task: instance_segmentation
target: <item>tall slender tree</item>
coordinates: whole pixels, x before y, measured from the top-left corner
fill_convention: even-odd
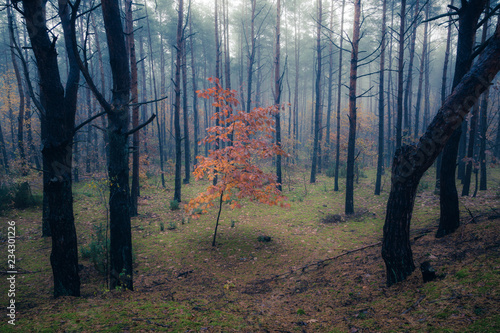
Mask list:
[[[317,28],[316,43],[317,65],[315,88],[315,97],[314,120],[314,130],[313,134],[314,136],[312,156],[311,170],[310,183],[316,183],[316,176],[319,154],[320,137],[321,125],[321,94],[322,88],[321,84],[322,72],[322,46],[321,42],[322,26],[322,0],[317,0]]]
[[[181,202],[181,178],[182,156],[181,137],[180,118],[181,80],[180,76],[182,59],[183,39],[183,0],[179,0],[178,9],[177,34],[176,37],[176,55],[175,70],[174,89],[175,93],[174,110],[174,124],[175,146],[175,179],[174,198],[177,202]]]
[[[334,191],[339,191],[338,181],[339,177],[340,161],[340,126],[341,100],[342,76],[343,46],[344,23],[345,5],[345,0],[342,1],[341,14],[340,41],[339,44],[339,57],[338,64],[339,68],[338,71],[337,94],[337,110],[336,118],[337,122],[336,145],[336,153],[335,170]]]
[[[281,109],[280,102],[281,104],[282,82],[282,77],[280,73],[280,30],[281,8],[281,4],[280,0],[277,0],[276,32],[276,36],[274,72],[274,101],[276,106],[277,104],[278,109],[275,115],[275,119],[276,133],[275,132],[276,145],[281,148],[281,122],[280,115]],[[276,167],[277,187],[280,192],[282,189],[282,176],[281,159],[281,155],[278,154],[276,157]]]
[[[405,39],[405,31],[406,9],[406,0],[402,0],[401,2],[400,23],[398,47],[399,47],[398,54],[398,77],[397,100],[397,108],[396,131],[396,149],[401,147],[402,141],[402,131],[403,109],[403,100],[404,70],[404,61]]]
[[[358,56],[359,50],[360,26],[361,0],[355,0],[354,5],[354,10],[353,33],[351,40],[352,48],[351,54],[350,75],[349,98],[349,132],[347,158],[346,187],[345,212],[347,214],[354,214],[354,175],[355,153],[356,130],[357,122],[357,115],[356,104],[357,98],[356,94],[357,82]]]
[[[385,140],[384,133],[384,123],[385,119],[384,114],[385,109],[384,98],[384,83],[385,61],[386,37],[386,18],[387,0],[383,0],[382,11],[382,20],[381,43],[380,65],[379,84],[379,97],[378,104],[379,122],[378,145],[377,174],[376,173],[375,195],[380,195],[381,189],[381,180],[384,169],[384,144]]]

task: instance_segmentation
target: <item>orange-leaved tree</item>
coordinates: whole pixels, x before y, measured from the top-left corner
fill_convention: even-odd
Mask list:
[[[197,210],[206,213],[208,208],[215,206],[215,202],[219,200],[219,207],[212,245],[215,246],[218,225],[223,203],[230,202],[231,208],[240,208],[239,200],[245,198],[272,205],[288,206],[286,199],[279,190],[275,175],[271,173],[264,173],[257,163],[277,155],[288,156],[280,146],[274,143],[273,136],[274,130],[274,116],[279,110],[279,106],[272,106],[264,108],[255,108],[249,112],[235,110],[240,103],[236,98],[236,91],[222,88],[217,79],[210,78],[209,81],[216,86],[197,92],[199,97],[213,100],[212,105],[220,110],[214,114],[212,119],[217,120],[219,125],[207,128],[207,135],[201,142],[215,144],[215,149],[209,151],[209,157],[197,156],[198,162],[197,166],[193,173],[196,179],[208,178],[212,183],[206,190],[190,201],[186,208],[187,212],[194,217]],[[223,141],[225,148],[220,147]]]

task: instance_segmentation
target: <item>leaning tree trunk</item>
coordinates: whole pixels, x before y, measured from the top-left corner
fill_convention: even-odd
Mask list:
[[[389,286],[403,280],[412,273],[415,268],[410,243],[409,232],[415,197],[419,181],[426,170],[430,167],[453,134],[456,129],[460,127],[470,108],[487,88],[500,70],[500,24],[497,25],[495,34],[472,69],[463,78],[442,106],[422,137],[416,145],[408,145],[398,149],[393,160],[390,197],[388,201],[386,218],[383,230],[384,234],[382,249],[382,256],[386,264],[387,282]]]

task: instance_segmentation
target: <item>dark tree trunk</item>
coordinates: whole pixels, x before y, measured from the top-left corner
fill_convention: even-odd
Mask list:
[[[189,121],[188,99],[187,90],[187,59],[186,40],[184,36],[184,26],[182,32],[182,47],[181,51],[182,66],[181,65],[182,78],[183,112],[183,131],[184,129],[183,137],[184,145],[185,175],[183,182],[185,184],[189,184],[190,180],[191,169],[190,164],[191,164],[190,157],[191,159],[190,148]]]
[[[413,72],[413,68],[415,49],[417,30],[418,25],[419,5],[419,0],[416,0],[414,11],[414,16],[412,21],[413,27],[410,44],[409,56],[410,56],[408,68],[408,73],[405,92],[404,99],[404,124],[407,135],[411,137],[411,114],[412,106]],[[415,137],[419,133],[415,132]],[[414,126],[418,126],[417,122]],[[416,121],[418,122],[418,116]]]
[[[251,41],[250,49],[248,53],[248,61],[247,84],[247,99],[246,112],[250,112],[251,105],[252,99],[251,97],[252,91],[253,66],[255,61],[255,39],[256,41],[255,34],[255,18],[256,4],[256,0],[251,0],[251,26],[250,43]]]
[[[399,36],[398,67],[398,79],[397,102],[397,108],[396,131],[396,148],[401,147],[402,141],[402,130],[403,108],[403,100],[404,68],[404,52],[405,30],[406,8],[406,0],[402,0],[401,3],[400,26]]]
[[[311,168],[310,183],[316,183],[316,176],[318,160],[319,146],[319,139],[321,127],[321,118],[320,114],[321,110],[321,87],[322,65],[322,57],[321,52],[322,48],[321,43],[322,12],[322,0],[318,0],[317,3],[318,7],[317,24],[316,48],[317,60],[317,66],[315,88],[314,130],[314,136],[312,158]]]
[[[465,75],[445,102],[416,145],[405,146],[398,150],[394,159],[392,168],[391,191],[387,207],[382,250],[382,255],[386,264],[387,284],[391,285],[403,280],[412,273],[415,267],[412,256],[409,237],[410,225],[416,191],[421,177],[432,164],[445,145],[451,138],[455,130],[460,127],[471,106],[480,98],[481,93],[485,91],[500,69],[500,25],[497,24],[496,32],[492,40],[469,73]]]
[[[338,181],[339,177],[340,161],[340,123],[341,101],[342,75],[343,46],[344,21],[345,7],[345,0],[342,1],[341,26],[340,31],[342,38],[340,38],[339,53],[339,60],[338,64],[339,68],[338,72],[337,93],[337,110],[336,114],[337,122],[336,145],[336,153],[335,170],[334,191],[339,191]]]
[[[44,173],[44,194],[47,205],[46,217],[52,233],[52,250],[50,258],[54,279],[54,296],[80,296],[80,281],[78,273],[78,262],[77,239],[74,222],[71,172],[72,168],[72,146],[79,77],[79,69],[76,63],[70,36],[69,9],[67,2],[63,0],[59,0],[59,14],[62,24],[70,69],[68,75],[66,89],[62,87],[57,59],[57,53],[53,43],[49,38],[46,22],[45,11],[45,1],[24,1],[23,6],[31,44],[35,57],[38,69],[43,110],[42,121],[43,125],[42,136],[43,148],[42,152]]]
[[[7,154],[4,137],[3,135],[3,131],[0,124],[0,148],[2,155],[2,165],[4,169],[7,174],[9,173],[9,167]]]
[[[345,212],[347,214],[354,214],[354,175],[355,153],[356,125],[357,127],[356,92],[357,82],[358,52],[360,33],[360,22],[361,0],[355,0],[354,5],[354,18],[352,42],[351,62],[350,71],[349,102],[349,132],[347,158],[346,187]]]
[[[24,125],[25,100],[24,91],[20,73],[15,54],[14,49],[15,34],[14,33],[14,19],[9,5],[7,5],[8,23],[10,42],[11,54],[11,58],[16,79],[19,97],[18,125],[17,138],[17,146],[19,151],[19,155],[21,163],[21,175],[25,177],[28,173],[28,167],[26,161],[26,154],[25,152],[23,135]]]
[[[110,288],[122,287],[133,291],[132,248],[130,212],[128,150],[129,100],[131,83],[129,65],[118,0],[103,0],[102,9],[107,39],[110,62],[113,80],[112,107],[107,111],[108,119],[108,129],[110,152],[108,171],[110,186],[110,196],[109,200],[110,214]]]
[[[330,41],[329,45],[328,64],[329,68],[328,68],[327,97],[327,111],[326,122],[325,145],[325,152],[324,165],[326,169],[330,168],[330,164],[331,146],[330,148],[331,141],[330,137],[331,133],[331,116],[332,108],[333,100],[332,102],[333,90],[333,75],[334,71],[333,64],[333,50],[334,45],[332,41],[333,35],[333,16],[334,18],[333,1],[330,8],[330,19],[329,26],[328,37]]]
[[[488,125],[487,113],[488,109],[488,104],[489,94],[490,90],[488,89],[485,93],[482,98],[480,113],[479,128],[479,135],[480,139],[479,146],[479,159],[480,171],[479,190],[487,190],[487,178],[486,155],[486,140]],[[483,24],[482,43],[485,43],[488,32],[488,25],[489,21],[488,20]],[[490,0],[487,0],[486,7],[486,13],[489,13]],[[477,179],[477,173],[476,175],[476,181]]]
[[[441,210],[439,226],[436,237],[442,237],[451,233],[457,229],[460,224],[458,195],[455,182],[455,175],[459,143],[462,132],[462,127],[458,127],[455,131],[445,147],[442,154],[442,161],[441,170],[440,206]],[[486,0],[471,0],[468,2],[462,1],[463,5],[459,12],[459,26],[456,63],[453,84],[453,88],[455,88],[470,68],[472,61],[471,57],[478,19],[484,8]]]
[[[451,22],[448,27],[446,46],[444,60],[443,71],[441,91],[441,104],[444,104],[447,92],[447,74],[450,55],[451,35],[451,30],[452,26]],[[436,175],[435,192],[439,195],[440,187],[440,177],[441,165],[442,155],[440,154],[437,159],[436,164]],[[454,0],[452,0],[451,6],[455,5],[454,4]]]
[[[275,104],[278,109],[275,117],[276,129],[276,144],[281,147],[281,125],[280,112],[281,108],[280,104],[281,92],[281,82],[282,84],[280,73],[280,25],[281,11],[280,0],[277,0],[276,42],[275,49],[275,59],[274,67],[275,72],[274,75],[275,84],[274,88],[275,100]],[[281,159],[281,155],[278,154],[276,157],[276,168],[277,186],[278,190],[282,191],[282,178]]]
[[[428,45],[427,41],[428,41],[428,24],[427,20],[424,24],[424,35],[422,51],[420,66],[419,81],[418,80],[417,98],[415,112],[415,128],[414,133],[417,138],[419,134],[419,125],[422,97],[423,84],[425,71],[425,63]],[[426,21],[428,18],[429,6],[427,4],[426,9]]]
[[[125,21],[127,34],[126,36],[128,53],[129,57],[131,78],[130,86],[131,90],[131,103],[135,105],[132,108],[132,128],[135,128],[139,126],[139,116],[138,93],[138,72],[135,47],[132,6],[132,0],[126,0],[125,3],[126,17]],[[137,131],[133,134],[132,145],[133,152],[132,155],[132,180],[130,196],[130,216],[138,216],[139,180],[139,162],[140,152],[139,131]]]
[[[477,120],[479,111],[479,103],[475,103],[477,104],[473,107],[471,120],[470,123],[469,142],[468,140],[466,169],[463,181],[464,181],[462,191],[462,196],[467,196],[469,195],[472,172],[475,163],[473,162],[474,156],[474,147],[476,143],[477,124]]]
[[[376,178],[375,190],[374,195],[380,195],[381,189],[381,181],[382,175],[384,171],[384,143],[385,139],[384,134],[384,113],[385,109],[384,102],[384,82],[385,60],[385,53],[386,43],[385,39],[386,29],[386,16],[387,0],[383,0],[382,19],[381,45],[380,64],[379,87],[378,113],[379,111],[379,126],[378,149],[377,171]]]
[[[193,105],[194,127],[194,157],[193,164],[196,165],[198,160],[196,158],[199,154],[199,127],[200,129],[199,120],[199,115],[197,95],[196,90],[197,92],[197,86],[196,71],[194,59],[195,59],[194,54],[193,32],[192,25],[192,14],[190,14],[189,19],[190,43],[191,61],[193,93]]]
[[[178,1],[179,2],[177,32],[177,52],[176,54],[174,88],[175,92],[174,113],[175,148],[175,155],[176,159],[175,166],[175,179],[174,200],[181,203],[181,172],[182,156],[181,139],[180,116],[180,109],[181,81],[180,76],[182,56],[182,45],[183,13],[183,0]]]

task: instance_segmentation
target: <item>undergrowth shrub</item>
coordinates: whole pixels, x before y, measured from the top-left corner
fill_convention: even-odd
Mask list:
[[[104,275],[107,275],[108,271],[109,245],[109,240],[107,234],[106,225],[102,223],[98,225],[94,225],[94,234],[90,243],[86,246],[81,249],[81,255],[83,259],[89,259],[93,264],[97,271]]]
[[[170,210],[175,211],[173,210],[178,210],[179,208],[179,202],[176,200],[170,200]]]

